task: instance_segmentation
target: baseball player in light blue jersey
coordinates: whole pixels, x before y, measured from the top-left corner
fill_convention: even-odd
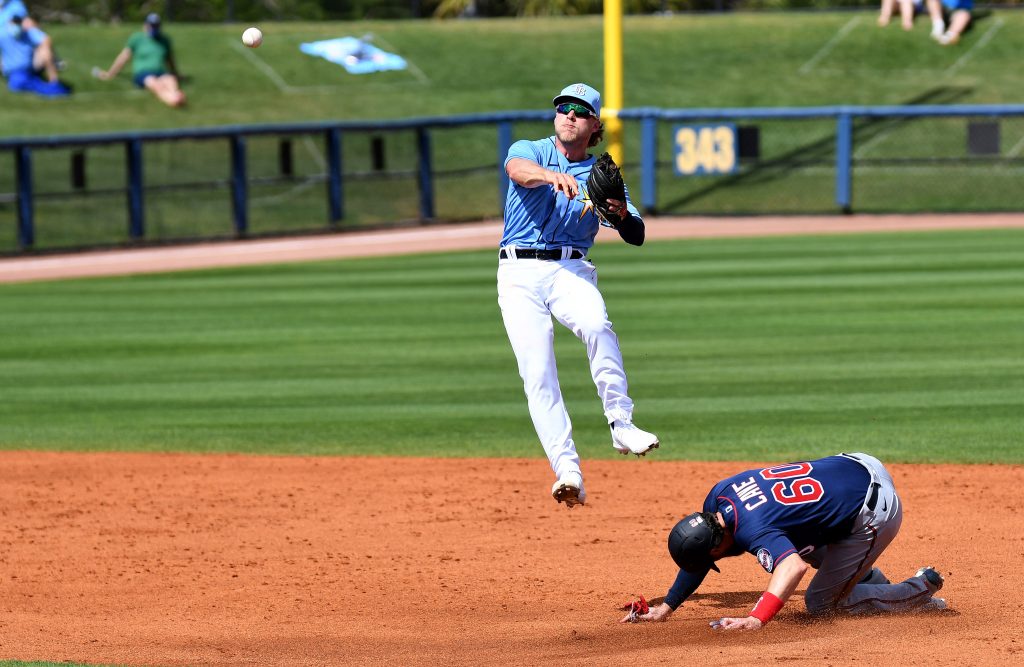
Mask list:
[[[585,503],[586,495],[571,423],[561,395],[554,352],[552,316],[586,344],[591,372],[611,430],[613,447],[621,453],[643,455],[659,445],[658,437],[632,424],[633,410],[619,344],[597,284],[596,267],[586,258],[601,224],[585,188],[595,157],[587,152],[603,139],[600,93],[590,86],[580,83],[567,86],[555,98],[554,135],[537,141],[520,140],[511,146],[504,166],[511,181],[504,212],[504,230],[499,250],[498,299],[508,336],[517,359],[533,423],[556,477],[551,496],[570,507]],[[614,214],[623,219],[615,228],[626,242],[638,246],[644,242],[644,222],[626,193],[626,201],[608,200]]]
[[[891,475],[877,458],[863,453],[845,453],[825,458],[747,470],[717,482],[705,498],[703,510],[681,519],[669,534],[668,549],[680,570],[664,601],[638,617],[627,616],[623,621],[664,621],[697,589],[711,569],[719,570],[714,561],[747,552],[755,556],[764,570],[772,575],[765,591],[746,618],[722,618],[711,622],[712,628],[724,630],[760,629],[785,604],[809,569],[817,569],[804,594],[807,611],[813,615],[875,613],[946,609],[946,601],[933,595],[941,589],[945,580],[934,567],[924,567],[903,582],[891,583],[874,564],[898,533],[903,517],[902,501],[896,493]]]

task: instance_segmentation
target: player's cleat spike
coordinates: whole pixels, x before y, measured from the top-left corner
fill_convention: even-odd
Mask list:
[[[948,608],[945,598],[931,597],[917,609],[920,611],[942,611]]]
[[[583,487],[582,480],[582,476],[578,473],[565,475],[555,482],[552,488],[552,497],[559,503],[565,503],[567,507],[571,509],[577,505],[585,505],[586,493]]]

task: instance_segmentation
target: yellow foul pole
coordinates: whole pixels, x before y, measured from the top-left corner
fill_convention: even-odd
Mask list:
[[[604,0],[604,63],[605,79],[602,104],[602,120],[605,126],[605,135],[607,143],[607,150],[618,164],[623,164],[624,154],[622,135],[622,123],[617,114],[623,106],[622,26],[622,0]]]

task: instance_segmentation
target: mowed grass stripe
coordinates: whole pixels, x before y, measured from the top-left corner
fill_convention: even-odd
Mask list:
[[[541,456],[496,303],[494,257],[490,251],[1,286],[0,369],[0,446],[7,448],[220,451],[299,454],[473,456]],[[610,313],[620,335],[640,424],[659,433],[664,444],[657,457],[705,459],[798,458],[848,449],[867,449],[895,461],[1022,461],[1024,302],[1024,253],[1020,231],[992,231],[657,242],[640,249],[610,243],[593,250]],[[583,457],[614,457],[582,345],[560,327],[555,336],[562,383]]]

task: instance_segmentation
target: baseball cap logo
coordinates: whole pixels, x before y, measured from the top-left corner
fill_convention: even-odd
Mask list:
[[[556,107],[562,103],[577,103],[582,104],[592,111],[595,116],[600,116],[601,110],[601,100],[600,93],[585,83],[577,82],[565,86],[558,95],[553,98],[552,102]]]

